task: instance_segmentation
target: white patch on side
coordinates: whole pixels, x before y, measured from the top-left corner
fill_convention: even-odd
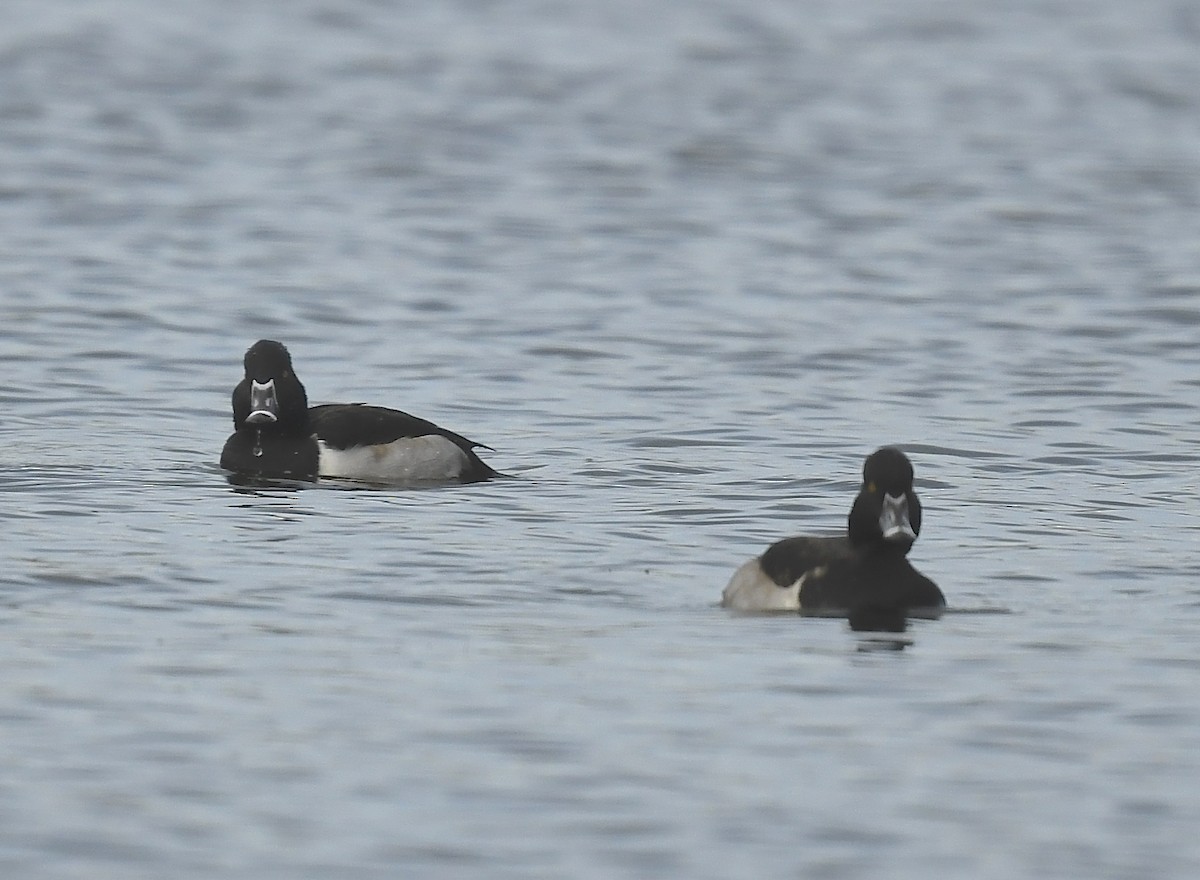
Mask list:
[[[741,611],[799,611],[799,593],[804,580],[804,575],[788,587],[780,587],[763,572],[759,558],[754,558],[742,565],[734,574],[722,595],[722,606]]]
[[[402,438],[391,443],[357,447],[341,450],[330,447],[319,439],[319,476],[371,482],[395,482],[449,480],[458,478],[469,465],[469,459],[462,449],[440,434],[412,438]]]

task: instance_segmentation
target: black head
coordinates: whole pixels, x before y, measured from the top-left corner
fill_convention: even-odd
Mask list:
[[[885,447],[876,451],[865,460],[863,471],[863,483],[850,512],[848,533],[851,544],[855,546],[870,546],[907,553],[921,530],[921,506],[913,487],[913,467],[903,452],[893,447]]]
[[[306,392],[294,372],[289,352],[280,342],[261,340],[249,348],[244,357],[244,378],[235,388],[233,394],[233,408],[235,429],[251,428],[265,434],[302,434],[307,432],[308,406]]]

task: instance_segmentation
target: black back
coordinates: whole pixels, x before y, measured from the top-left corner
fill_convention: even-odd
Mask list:
[[[915,569],[901,552],[863,548],[851,556],[811,570],[801,586],[799,597],[802,613],[837,616],[864,614],[880,615],[887,610],[899,615],[913,614],[927,616],[940,614],[946,603],[944,596],[935,583]]]
[[[490,448],[441,427],[429,421],[395,409],[357,403],[353,404],[324,404],[311,407],[308,411],[310,427],[317,437],[329,446],[336,449],[346,449],[358,446],[384,444],[401,439],[434,435],[443,437],[455,444],[467,455],[469,466],[460,478],[464,482],[475,482],[497,476],[496,472],[475,454],[474,448]]]
[[[849,557],[852,553],[852,546],[847,536],[816,537],[799,536],[784,539],[775,543],[761,556],[760,565],[764,573],[780,587],[789,587],[807,571],[835,560]]]

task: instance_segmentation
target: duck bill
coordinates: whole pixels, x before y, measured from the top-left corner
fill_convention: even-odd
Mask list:
[[[903,495],[898,497],[887,494],[884,498],[879,523],[880,530],[885,541],[900,543],[912,543],[916,538],[916,534],[910,523],[907,498]]]
[[[279,407],[273,380],[269,380],[264,384],[251,379],[250,396],[250,413],[246,419],[246,423],[255,426],[261,426],[277,422],[279,417]]]

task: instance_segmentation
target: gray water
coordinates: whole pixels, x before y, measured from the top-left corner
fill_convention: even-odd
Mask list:
[[[815,2],[214,2],[9,0],[0,6],[0,482],[3,534],[0,544],[0,875],[15,878],[647,877],[732,878],[1189,878],[1200,870],[1200,517],[1200,7],[1190,2]],[[494,447],[487,460],[516,479],[463,487],[235,489],[216,466],[244,348],[262,336],[287,342],[313,402],[359,400],[404,408]],[[948,594],[952,612],[889,643],[856,636],[841,621],[730,615],[715,604],[732,570],[780,536],[840,528],[865,454],[890,442],[912,456],[927,517],[912,560]]]

